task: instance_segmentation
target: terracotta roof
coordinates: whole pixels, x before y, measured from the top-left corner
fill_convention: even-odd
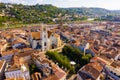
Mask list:
[[[52,80],[60,80],[65,77],[67,76],[65,75],[67,75],[65,71],[64,71],[55,64],[52,62],[51,61],[51,65],[54,72],[55,76],[54,75]],[[57,77],[59,79],[53,79]]]
[[[78,40],[76,40],[74,44],[74,45],[78,46],[82,43]]]
[[[45,59],[41,61],[42,64],[46,63],[49,64],[49,61],[46,59]]]
[[[90,59],[90,62],[97,62],[98,58],[97,60],[97,57],[94,57]]]
[[[99,71],[100,72],[101,72],[103,68],[98,62],[96,62],[92,63],[86,64],[93,67]]]
[[[94,63],[90,63],[86,65],[82,68],[80,70],[78,73],[80,72],[79,76],[80,75],[84,80],[85,77],[81,74],[89,75],[87,74],[91,75],[92,78],[96,80],[99,76],[103,68],[98,62],[92,62]],[[82,72],[85,71],[87,73]]]
[[[17,56],[21,57],[30,56],[30,55],[32,52],[33,51],[29,52],[22,52],[17,55]]]
[[[15,29],[10,32],[15,33],[24,33],[26,32],[20,29]]]
[[[107,55],[100,55],[98,58],[102,60],[104,60],[104,62],[110,65],[113,61],[110,59],[105,56]]]
[[[112,63],[111,66],[117,68],[119,67],[120,69],[120,61],[116,61]]]
[[[64,34],[66,35],[70,35],[70,32],[69,31],[65,31]]]
[[[106,63],[106,62],[97,57],[94,57],[90,59],[90,62],[99,62],[103,64],[104,66]]]
[[[30,48],[23,48],[23,51],[32,51],[34,49]]]
[[[85,66],[84,70],[89,74],[92,76],[90,77],[92,77],[96,80],[100,74],[100,72],[95,69],[91,66]]]
[[[40,32],[31,32],[31,36],[32,34],[33,39],[40,39],[41,37]]]
[[[4,51],[0,54],[3,56],[9,55],[10,54],[19,53],[21,51],[18,49],[13,49],[11,50]]]
[[[12,43],[12,45],[22,43],[22,42],[18,40],[14,40]]]
[[[26,80],[23,78],[6,78],[8,79],[4,79],[7,80]]]

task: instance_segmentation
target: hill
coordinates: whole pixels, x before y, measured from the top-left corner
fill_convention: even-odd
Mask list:
[[[107,15],[120,15],[120,10],[109,10],[102,8],[90,8],[83,7],[79,8],[62,8],[68,11],[69,13],[73,14],[77,14],[84,15],[92,17],[99,17]]]
[[[118,17],[120,14],[120,10],[109,10],[101,8],[88,8],[84,7],[78,8],[59,8],[55,6],[49,4],[45,5],[38,5],[40,4],[32,5],[28,5],[16,4],[4,3],[0,3],[0,26],[5,26],[6,23],[9,24],[13,25],[18,24],[23,24],[40,23],[57,23],[61,22],[60,20],[62,16],[62,19],[64,19],[64,21],[68,21],[73,20],[71,21],[78,20],[83,20],[87,19],[87,17],[100,18],[102,18],[104,20],[114,20],[114,16],[116,21],[118,19],[120,20]],[[74,15],[79,15],[78,17],[72,16]],[[59,21],[55,21],[55,19],[57,20]],[[83,18],[80,17],[83,16]],[[67,19],[66,17],[67,14]],[[84,17],[85,15],[86,17]]]
[[[0,3],[0,25],[2,25],[7,22],[8,23],[13,24],[17,24],[24,23],[22,24],[37,23],[41,23],[39,22],[46,23],[52,23],[52,19],[58,16],[60,12],[61,13],[64,13],[64,10],[61,9],[51,5],[40,5],[38,4],[29,6],[27,5],[18,4],[20,5],[16,4],[10,4]]]

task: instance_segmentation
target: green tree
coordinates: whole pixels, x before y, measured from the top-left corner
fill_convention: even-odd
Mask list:
[[[53,60],[53,61],[58,63],[60,67],[64,66],[63,67],[68,69],[69,72],[70,70],[70,73],[74,73],[75,71],[74,67],[70,64],[70,60],[65,56],[61,54],[60,54],[57,52],[52,52],[48,51],[47,53],[46,51],[46,55],[50,57],[49,58]]]
[[[75,68],[76,66],[76,70],[77,72],[80,68],[81,67],[87,64],[87,62],[88,64],[91,58],[92,58],[91,54],[86,54],[84,57],[83,52],[82,53],[79,49],[71,47],[72,46],[64,46],[64,48],[62,50],[62,54],[68,57],[71,61],[75,61],[76,63]]]

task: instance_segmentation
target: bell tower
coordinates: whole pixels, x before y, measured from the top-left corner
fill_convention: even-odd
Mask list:
[[[48,51],[47,50],[48,45],[46,44],[48,44],[47,40],[48,42],[48,37],[47,26],[42,24],[42,52]]]

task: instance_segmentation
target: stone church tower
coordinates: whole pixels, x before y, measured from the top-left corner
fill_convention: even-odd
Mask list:
[[[43,53],[45,51],[47,51],[48,47],[48,36],[47,27],[42,25],[42,43],[41,41],[42,45],[42,49]]]

